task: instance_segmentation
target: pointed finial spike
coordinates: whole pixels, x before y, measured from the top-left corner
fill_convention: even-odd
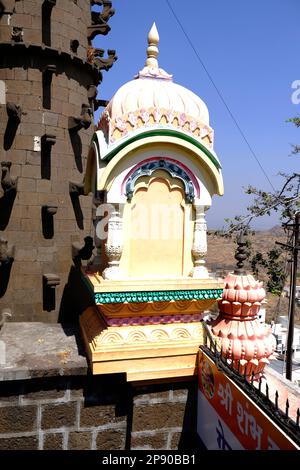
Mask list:
[[[149,67],[158,68],[158,63],[157,59],[159,51],[158,46],[159,40],[159,36],[155,22],[154,22],[149,32],[148,37],[147,59],[145,65]]]
[[[153,43],[157,45],[158,45],[159,40],[159,36],[158,31],[156,25],[156,23],[154,22],[149,32],[148,36],[148,40],[149,46],[152,42]]]

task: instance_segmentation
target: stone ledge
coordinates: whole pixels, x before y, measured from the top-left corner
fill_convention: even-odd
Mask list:
[[[6,67],[11,68],[16,67],[14,60],[21,56],[24,64],[24,68],[32,68],[33,58],[37,56],[43,55],[43,62],[47,63],[58,62],[64,65],[65,70],[68,64],[72,64],[81,70],[81,73],[85,73],[89,76],[92,76],[95,86],[102,82],[102,74],[98,68],[74,54],[64,51],[46,46],[43,44],[40,45],[36,44],[31,44],[27,42],[23,42],[17,43],[12,41],[10,42],[1,42],[0,47],[0,61],[1,67]],[[62,72],[54,72],[58,74]]]
[[[60,324],[49,324],[37,322],[25,322],[15,323],[11,322],[4,325],[0,332],[0,346],[4,342],[4,354],[2,354],[3,346],[0,351],[0,381],[29,379],[39,377],[82,375],[86,375],[88,370],[88,366],[78,326],[63,326]]]

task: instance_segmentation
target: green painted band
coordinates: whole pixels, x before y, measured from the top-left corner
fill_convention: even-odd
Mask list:
[[[162,129],[151,129],[153,130],[146,131],[139,134],[128,139],[115,148],[105,156],[104,160],[110,161],[117,153],[128,145],[134,142],[142,139],[146,137],[159,136],[163,135],[170,137],[176,137],[186,141],[194,145],[206,154],[206,155],[211,161],[218,170],[221,169],[221,165],[211,152],[202,144],[192,137],[174,130],[168,129],[170,130]]]
[[[96,304],[121,303],[127,302],[129,303],[157,302],[169,301],[173,300],[177,301],[184,300],[199,300],[218,299],[222,296],[223,289],[201,289],[199,290],[187,290],[165,291],[151,291],[129,292],[115,292],[95,293],[94,295]]]

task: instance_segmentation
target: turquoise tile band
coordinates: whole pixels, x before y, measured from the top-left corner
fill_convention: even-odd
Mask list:
[[[96,304],[121,303],[127,302],[131,303],[135,302],[139,303],[148,302],[158,302],[176,300],[174,301],[183,300],[197,300],[218,299],[222,296],[223,289],[201,289],[199,290],[187,290],[165,291],[153,291],[131,292],[115,292],[95,293],[95,300]]]

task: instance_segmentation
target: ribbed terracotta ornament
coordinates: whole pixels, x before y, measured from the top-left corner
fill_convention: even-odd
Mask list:
[[[231,361],[232,365],[242,373],[251,378],[252,374],[256,376],[261,374],[270,357],[274,351],[276,342],[274,337],[271,332],[271,328],[266,325],[262,325],[257,318],[261,305],[265,300],[266,293],[262,286],[262,282],[255,280],[253,276],[244,274],[243,267],[243,262],[245,258],[245,243],[242,237],[238,242],[238,249],[235,257],[238,261],[237,268],[234,273],[229,273],[225,279],[225,287],[222,296],[222,300],[218,301],[219,309],[219,316],[211,324],[212,331],[214,335],[220,338],[220,344],[223,357]]]

